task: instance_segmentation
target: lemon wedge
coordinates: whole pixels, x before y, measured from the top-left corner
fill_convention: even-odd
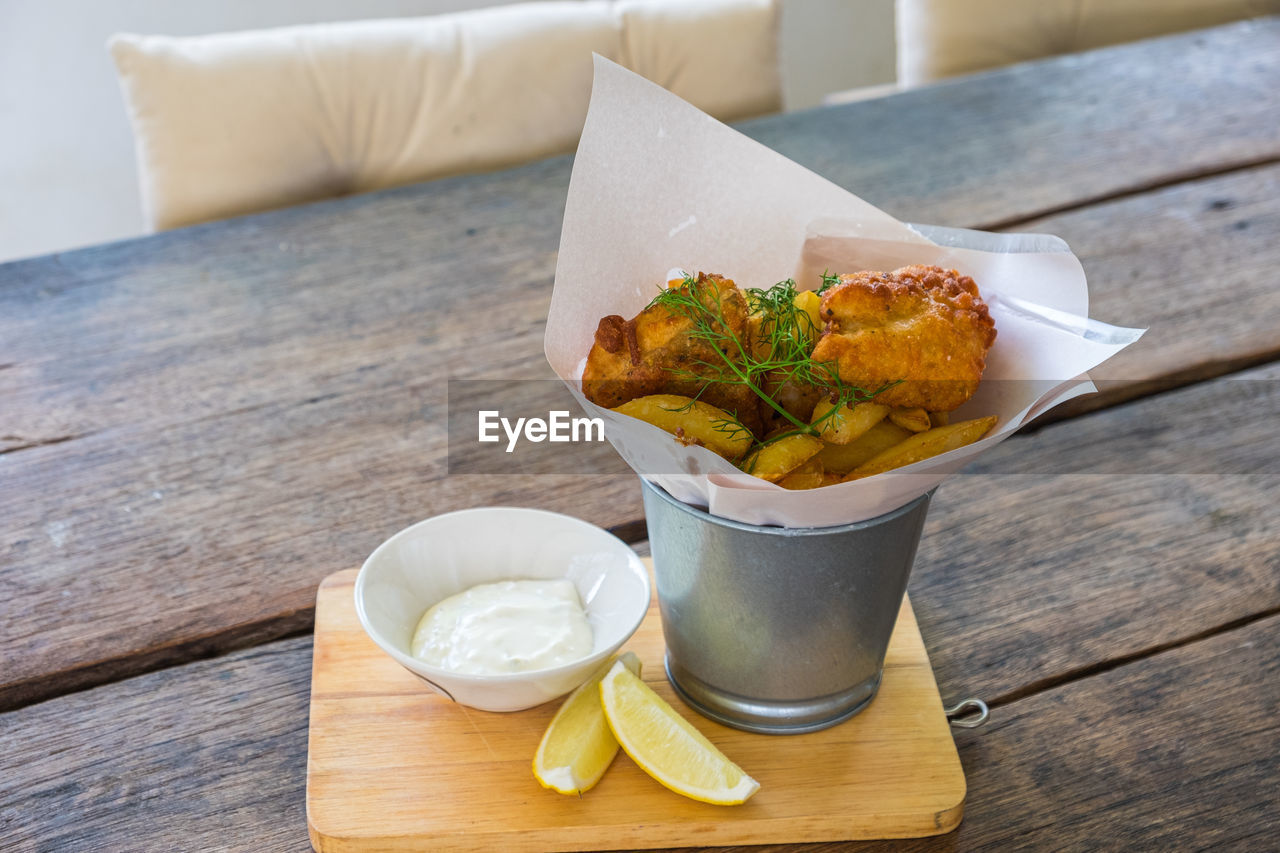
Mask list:
[[[543,736],[533,760],[533,774],[542,786],[564,794],[579,794],[593,787],[604,774],[618,751],[619,745],[605,719],[601,705],[599,683],[615,664],[638,676],[642,665],[634,653],[626,652],[618,657],[612,657],[598,668],[586,682],[570,693],[550,723]]]
[[[619,661],[607,673],[600,682],[600,696],[605,718],[622,748],[643,770],[667,788],[693,799],[714,804],[731,805],[743,803],[758,790],[759,784],[728,758],[680,714]]]

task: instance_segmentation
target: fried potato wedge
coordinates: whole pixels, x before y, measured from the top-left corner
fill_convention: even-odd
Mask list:
[[[865,477],[922,460],[979,440],[996,424],[994,416],[952,424],[948,414],[970,398],[979,383],[995,336],[994,322],[972,279],[954,270],[914,265],[887,272],[866,271],[823,277],[822,291],[802,290],[792,278],[767,288],[741,287],[723,275],[699,273],[694,277],[674,269],[657,296],[631,320],[613,314],[600,319],[583,372],[582,387],[589,400],[663,429],[682,444],[705,446],[747,473],[790,489],[809,489]],[[838,405],[852,385],[866,390],[863,402]]]
[[[826,472],[842,476],[884,451],[900,443],[913,434],[885,419],[874,425],[857,439],[847,445],[826,444],[818,454]]]
[[[717,407],[685,396],[670,394],[656,394],[636,398],[615,407],[613,411],[640,419],[672,434],[679,440],[687,444],[700,444],[731,461],[738,460],[753,444],[753,435],[727,412]]]
[[[820,487],[826,484],[824,472],[820,461],[816,455],[778,481],[778,485],[789,490],[806,490]]]
[[[812,325],[811,338],[816,342],[823,330],[825,323],[821,316],[821,298],[812,290],[798,292],[792,301],[796,308],[808,314]]]
[[[914,463],[975,442],[987,434],[997,421],[997,416],[988,416],[933,428],[913,435],[855,468],[845,476],[844,481],[858,479]]]
[[[890,413],[889,407],[870,402],[859,403],[852,407],[845,405],[836,406],[830,399],[823,397],[814,407],[810,421],[810,425],[817,426],[820,430],[820,437],[826,442],[843,445],[848,444],[861,436]]]
[[[820,452],[824,444],[820,439],[810,435],[797,434],[780,438],[767,444],[750,454],[741,466],[743,470],[757,477],[776,483]]]
[[[798,313],[795,319],[799,329],[805,333],[811,344],[816,343],[823,331],[824,323],[820,313],[821,298],[814,291],[800,291],[792,298],[792,303]],[[761,360],[769,359],[773,351],[770,337],[773,322],[764,310],[756,310],[747,317],[747,337],[754,357]]]
[[[892,422],[914,433],[924,432],[934,426],[931,420],[930,415],[925,409],[918,407],[911,408],[896,408],[889,411],[888,416]]]

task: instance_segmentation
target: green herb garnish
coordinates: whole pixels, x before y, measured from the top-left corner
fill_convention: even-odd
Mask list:
[[[745,341],[731,331],[723,311],[720,294],[713,280],[686,275],[679,288],[665,288],[650,302],[650,307],[659,305],[691,322],[690,338],[707,343],[716,360],[694,360],[702,370],[671,370],[682,377],[708,383],[743,384],[794,427],[761,445],[795,434],[819,435],[825,420],[835,415],[840,405],[854,405],[871,399],[885,388],[869,391],[842,381],[833,363],[814,363],[809,356],[820,332],[808,312],[796,307],[797,285],[791,278],[764,289],[749,288],[744,291],[750,313],[759,316],[758,332]],[[767,393],[766,386],[779,387],[787,383],[818,388],[836,405],[813,424],[794,416]],[[822,292],[839,282],[838,277],[824,273]],[[747,429],[734,420],[725,431]]]
[[[828,289],[832,288],[840,283],[840,276],[830,273],[828,269],[821,274],[822,285],[815,292],[820,296],[825,293]]]

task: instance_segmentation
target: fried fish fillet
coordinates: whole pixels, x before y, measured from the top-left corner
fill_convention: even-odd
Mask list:
[[[985,366],[986,355],[996,337],[995,325],[973,279],[935,266],[911,265],[889,272],[862,272],[840,276],[840,283],[823,294],[820,315],[827,325],[811,356],[813,363],[833,365],[841,380],[871,391],[896,382],[876,397],[876,402],[891,406],[921,407],[934,413],[955,410],[976,392]]]
[[[725,374],[725,355],[734,360],[736,347],[719,345],[698,335],[693,319],[658,302],[646,308],[630,321],[616,314],[601,318],[583,375],[583,392],[589,400],[610,409],[637,397],[660,393],[692,396],[736,415],[750,429],[757,429],[756,396],[745,385],[712,381]],[[692,286],[682,284],[677,290],[704,305],[715,319],[713,331],[745,341],[748,313],[746,298],[731,279],[700,273]]]

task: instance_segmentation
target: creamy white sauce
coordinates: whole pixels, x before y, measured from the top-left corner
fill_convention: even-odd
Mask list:
[[[498,675],[547,668],[569,663],[588,655],[593,647],[593,634],[573,582],[566,580],[517,580],[478,585],[438,603],[426,612],[417,625],[411,645],[411,655],[426,663],[461,674]]]

